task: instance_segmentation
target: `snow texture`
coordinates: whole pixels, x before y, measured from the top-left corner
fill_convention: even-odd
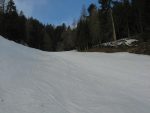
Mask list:
[[[26,47],[7,40],[1,37],[0,38],[0,113],[150,113],[150,57],[148,56],[131,54],[127,53],[115,53],[111,54],[105,53],[82,53],[73,51],[69,52],[58,52],[52,53],[44,52]]]
[[[124,38],[126,39],[121,39],[116,41],[104,43],[100,45],[102,46],[106,46],[104,47],[109,46],[113,47],[116,46],[133,46],[135,42],[138,42],[138,40],[134,39],[130,39]]]

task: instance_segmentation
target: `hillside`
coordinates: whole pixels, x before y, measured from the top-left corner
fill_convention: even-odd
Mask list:
[[[26,47],[7,40],[0,36],[0,113],[149,113],[150,111],[150,57],[145,55],[138,55],[127,53],[93,53],[82,53],[74,51],[66,52],[44,52]]]

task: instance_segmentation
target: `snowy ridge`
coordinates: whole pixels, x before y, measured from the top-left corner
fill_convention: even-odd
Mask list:
[[[44,52],[26,47],[7,40],[1,37],[0,38],[0,113],[149,113],[150,111],[150,58],[149,56],[129,54],[130,53],[115,53],[111,54],[101,53],[81,53],[73,51],[71,52],[58,52],[52,53]]]

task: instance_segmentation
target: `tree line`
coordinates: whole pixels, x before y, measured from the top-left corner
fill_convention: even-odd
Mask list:
[[[1,35],[10,40],[12,40],[18,43],[20,43],[27,46],[45,51],[55,51],[70,50],[75,48],[73,34],[75,34],[74,31],[74,29],[71,29],[71,27],[64,24],[60,25],[61,26],[56,26],[49,24],[45,25],[36,19],[32,18],[28,18],[24,15],[22,11],[20,12],[18,12],[14,2],[13,0],[9,0],[9,2],[5,5],[5,9],[2,8],[4,7],[0,7],[0,35]],[[0,2],[2,4],[4,4],[3,2]],[[0,6],[4,6],[2,5],[0,5]]]
[[[67,26],[63,24],[59,26],[55,26],[50,24],[45,25],[36,19],[32,18],[26,18],[22,11],[18,13],[15,4],[13,0],[9,0],[6,6],[3,2],[0,2],[0,35],[5,37],[18,43],[20,43],[30,47],[35,48],[46,51],[65,51],[75,49],[81,50],[85,50],[91,48],[96,45],[101,44],[101,43],[128,37],[137,36],[144,41],[148,41],[150,34],[150,0],[118,0],[120,1],[112,0],[98,0],[99,6],[92,4],[87,8],[83,6],[80,18],[77,23],[74,23],[74,27]],[[4,1],[6,0],[1,0]]]
[[[77,38],[76,42],[78,50],[85,50],[90,48],[96,45],[98,45],[105,42],[112,41],[123,38],[130,38],[132,37],[137,38],[142,41],[146,41],[146,42],[150,40],[150,1],[148,0],[102,0],[98,0],[99,5],[98,8],[95,4],[91,4],[88,8],[88,10],[87,11],[85,7],[83,7],[80,19],[77,26]]]

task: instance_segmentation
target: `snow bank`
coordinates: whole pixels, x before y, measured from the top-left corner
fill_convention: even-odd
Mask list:
[[[122,39],[115,41],[101,44],[101,46],[106,46],[104,47],[108,46],[115,47],[116,45],[119,46],[133,46],[134,43],[139,41],[135,39],[130,39],[124,38],[126,39]]]
[[[22,46],[13,42],[11,42],[0,37],[0,113],[149,113],[150,111],[150,56],[137,55],[126,53],[117,53],[113,54],[99,53],[82,53],[71,51],[73,52],[48,53]]]

